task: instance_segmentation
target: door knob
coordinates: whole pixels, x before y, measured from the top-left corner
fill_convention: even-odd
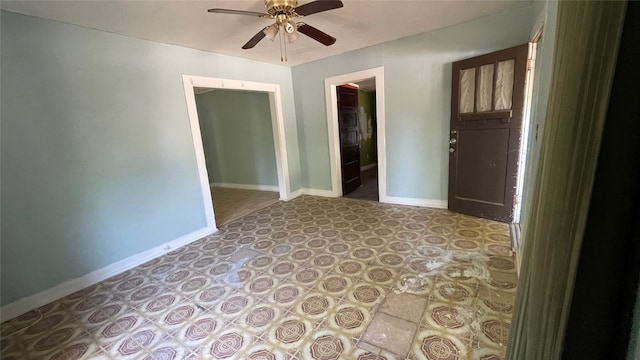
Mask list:
[[[451,144],[455,144],[457,143],[457,139],[455,138],[451,138],[449,142]]]
[[[449,152],[452,153],[456,150],[453,148],[449,148]]]

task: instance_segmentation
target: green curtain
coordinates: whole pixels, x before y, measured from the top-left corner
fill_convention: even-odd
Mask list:
[[[528,182],[525,198],[530,202],[523,213],[522,241],[524,245],[520,277],[507,354],[508,360],[561,359],[563,339],[570,308],[573,287],[590,199],[599,149],[615,67],[617,51],[623,23],[626,1],[560,1],[558,11],[552,79],[537,172],[534,180]]]

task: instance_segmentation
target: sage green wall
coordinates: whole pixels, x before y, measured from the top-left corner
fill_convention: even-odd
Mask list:
[[[531,26],[531,6],[521,8],[434,31],[385,43],[300,65],[292,68],[299,139],[303,187],[330,190],[331,185],[324,85],[324,78],[384,66],[387,180],[387,195],[392,196],[423,199],[447,200],[448,168],[448,141],[451,89],[451,62],[528,42]]]
[[[282,92],[283,110],[292,190],[300,189],[300,179],[297,134],[290,68],[142,40],[38,18],[2,11],[1,16],[1,170],[2,244],[1,261],[2,305],[10,303],[205,227],[204,209],[182,82],[183,74],[246,80],[279,84]]]
[[[269,97],[268,93],[247,91],[214,90],[196,96],[196,100],[207,167],[210,183],[222,183],[278,186],[278,181]]]
[[[360,134],[360,167],[377,163],[376,140],[376,111],[375,104],[376,96],[375,92],[358,90],[358,98]]]

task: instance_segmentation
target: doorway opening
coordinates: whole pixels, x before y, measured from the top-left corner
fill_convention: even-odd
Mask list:
[[[279,85],[184,75],[183,83],[199,175],[207,225],[211,227],[222,225],[219,220],[227,222],[246,214],[247,208],[239,207],[239,199],[243,198],[250,211],[254,211],[264,199],[257,191],[277,191],[279,200],[289,200],[290,196],[285,135],[280,90]],[[238,158],[250,156],[257,151],[270,152],[273,156],[264,169],[238,166],[240,161],[231,159],[231,164],[224,164],[224,159],[216,157],[222,153],[215,150],[229,140],[223,138],[230,135],[229,129],[219,128],[225,136],[212,136],[211,126],[214,122],[210,114],[200,117],[198,112],[207,112],[229,99],[219,99],[209,104],[203,102],[208,97],[216,98],[224,94],[218,90],[225,90],[226,95],[234,95],[228,92],[241,92],[263,105],[262,112],[253,118],[269,117],[268,124],[262,123],[262,127],[271,128],[272,140],[262,137],[261,149],[252,148],[247,151],[241,147],[234,149],[226,149],[227,153],[231,151]],[[216,212],[221,212],[222,219],[214,213],[214,200]],[[252,162],[253,167],[263,166],[257,162]],[[275,163],[275,176],[273,169],[267,169]],[[243,134],[233,134],[241,139]],[[232,206],[224,206],[225,202]],[[196,99],[201,96],[200,102]],[[267,146],[269,151],[264,151]],[[274,151],[270,151],[270,145]]]
[[[384,112],[384,76],[383,67],[355,72],[325,79],[325,90],[327,106],[332,188],[332,195],[338,197],[342,196],[359,199],[387,202],[386,189],[386,172]]]
[[[276,164],[268,94],[264,92],[195,88],[196,104],[212,198],[215,210],[216,223],[221,226],[243,216],[273,204],[279,200]]]
[[[337,87],[338,107],[338,121],[341,149],[342,186],[344,197],[362,200],[379,201],[378,187],[377,154],[376,144],[375,79],[371,78],[358,82],[341,85]]]

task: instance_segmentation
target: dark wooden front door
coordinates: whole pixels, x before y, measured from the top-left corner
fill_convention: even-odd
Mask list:
[[[343,196],[355,190],[361,185],[360,170],[360,159],[359,144],[360,140],[358,116],[358,89],[343,86],[337,87],[338,109],[338,117],[340,132],[341,156],[342,184]]]
[[[452,66],[452,98],[450,128],[449,165],[449,187],[448,204],[450,210],[479,217],[512,223],[516,190],[522,119],[524,111],[525,81],[529,44],[524,44],[519,46],[456,62]]]

